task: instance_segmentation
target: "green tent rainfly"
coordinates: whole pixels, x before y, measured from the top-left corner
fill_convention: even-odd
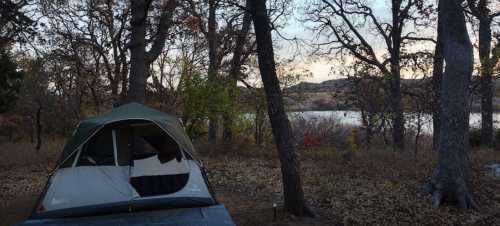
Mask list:
[[[71,156],[79,146],[83,145],[90,137],[105,125],[115,122],[134,119],[151,121],[160,127],[169,134],[172,138],[176,140],[181,147],[193,157],[194,148],[189,137],[187,136],[177,118],[167,114],[137,103],[130,103],[113,109],[113,110],[94,117],[89,118],[81,121],[70,139],[65,146],[57,165],[61,164]]]

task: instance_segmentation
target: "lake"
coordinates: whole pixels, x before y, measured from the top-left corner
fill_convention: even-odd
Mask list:
[[[336,111],[314,111],[292,112],[287,113],[292,121],[298,118],[303,118],[307,120],[316,120],[327,119],[332,118],[337,120],[341,123],[345,125],[361,125],[361,112],[357,111],[343,111],[340,110]],[[422,124],[422,133],[432,134],[432,114],[422,114],[421,118]],[[481,117],[480,113],[471,113],[469,118],[470,122],[470,126],[473,128],[480,128]],[[406,126],[409,127],[415,127],[417,120],[415,113],[407,113],[405,117],[407,119]],[[493,117],[494,123],[494,128],[500,128],[500,113],[494,113]]]

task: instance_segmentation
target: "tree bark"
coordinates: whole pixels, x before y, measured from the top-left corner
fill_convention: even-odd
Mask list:
[[[481,80],[481,146],[489,148],[493,147],[493,105],[492,101],[493,97],[493,86],[492,79],[493,65],[490,64],[490,57],[492,36],[491,31],[491,20],[488,16],[479,19],[479,54],[481,66],[480,68]],[[487,7],[486,10],[488,12]]]
[[[417,125],[415,137],[414,142],[414,157],[416,160],[418,156],[419,144],[419,139],[421,134],[422,124],[422,116],[423,116],[420,112],[422,112],[423,111],[419,111],[419,112],[417,115]]]
[[[370,117],[370,113],[366,111],[362,108],[360,108],[362,123],[362,127],[363,127],[365,131],[364,142],[365,147],[367,150],[370,149],[372,133],[372,127],[370,122],[371,118]],[[362,106],[361,104],[360,106]]]
[[[404,118],[402,105],[401,100],[400,76],[399,69],[394,69],[399,67],[399,62],[398,65],[391,66],[392,75],[391,82],[391,102],[392,114],[391,118],[392,124],[392,131],[393,145],[394,149],[400,151],[404,150],[405,146],[404,135]]]
[[[148,1],[140,0],[131,0],[131,35],[130,46],[129,46],[131,54],[130,61],[131,66],[130,66],[129,89],[127,98],[129,102],[145,103],[146,81],[146,42],[145,38],[146,34],[146,18],[149,7]]]
[[[391,104],[392,114],[391,121],[392,119],[392,130],[393,146],[395,150],[404,150],[405,143],[404,138],[404,118],[402,104],[401,100],[402,100],[400,80],[400,59],[401,37],[402,26],[401,20],[403,20],[400,15],[401,0],[393,0],[392,3],[392,45],[390,63],[391,78],[390,79]]]
[[[266,4],[266,0],[246,0],[252,15],[256,37],[258,58],[259,68],[266,96],[269,117],[271,122],[272,130],[277,147],[281,164],[285,205],[285,209],[298,216],[309,215],[313,214],[306,206],[302,187],[301,170],[300,164],[296,150],[296,145],[292,133],[290,124],[286,113],[284,107],[283,99],[276,71],[269,18],[267,14]]]
[[[443,71],[443,63],[442,48],[441,31],[440,24],[440,20],[438,17],[438,24],[436,42],[434,54],[433,59],[433,75],[432,79],[433,91],[432,115],[433,123],[433,147],[432,145],[434,151],[438,151],[439,146],[440,128],[441,113],[440,110],[441,87]]]
[[[248,33],[249,32],[252,18],[249,12],[245,11],[243,18],[242,27],[238,33],[233,53],[233,57],[231,63],[230,75],[229,82],[229,94],[231,103],[230,104],[230,112],[225,114],[223,119],[224,121],[223,140],[226,144],[231,142],[233,137],[232,126],[233,128],[233,121],[234,121],[232,113],[235,107],[237,83],[241,72],[242,61],[241,60]]]
[[[217,51],[218,47],[217,33],[216,12],[216,0],[208,0],[209,7],[209,11],[208,26],[207,38],[209,51],[209,60],[208,77],[208,81],[210,85],[215,85],[217,79],[218,69]],[[213,114],[209,117],[208,140],[209,144],[216,144],[217,140],[218,118],[214,111],[210,113]]]
[[[426,190],[432,195],[433,205],[436,208],[446,201],[455,203],[462,208],[473,208],[475,205],[468,187],[469,181],[468,139],[469,121],[469,116],[468,89],[473,68],[473,61],[472,46],[467,31],[463,12],[460,0],[440,0],[439,5],[440,22],[442,27],[443,53],[445,64],[445,71],[442,79],[441,98],[441,113],[442,115],[440,129],[441,133],[439,139],[438,165],[432,176],[430,181],[427,185]]]

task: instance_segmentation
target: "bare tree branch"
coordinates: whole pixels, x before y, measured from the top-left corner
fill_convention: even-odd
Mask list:
[[[176,0],[168,0],[168,1],[163,8],[162,11],[157,30],[156,38],[155,39],[150,50],[146,54],[146,61],[150,62],[154,61],[160,54],[163,50],[167,37],[169,29],[173,26],[173,20],[172,20],[177,3]]]

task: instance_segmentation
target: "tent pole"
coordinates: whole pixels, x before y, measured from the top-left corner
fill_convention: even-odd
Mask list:
[[[116,136],[116,132],[113,128],[112,132],[112,136],[113,144],[114,154],[115,166],[118,166],[117,151]]]

